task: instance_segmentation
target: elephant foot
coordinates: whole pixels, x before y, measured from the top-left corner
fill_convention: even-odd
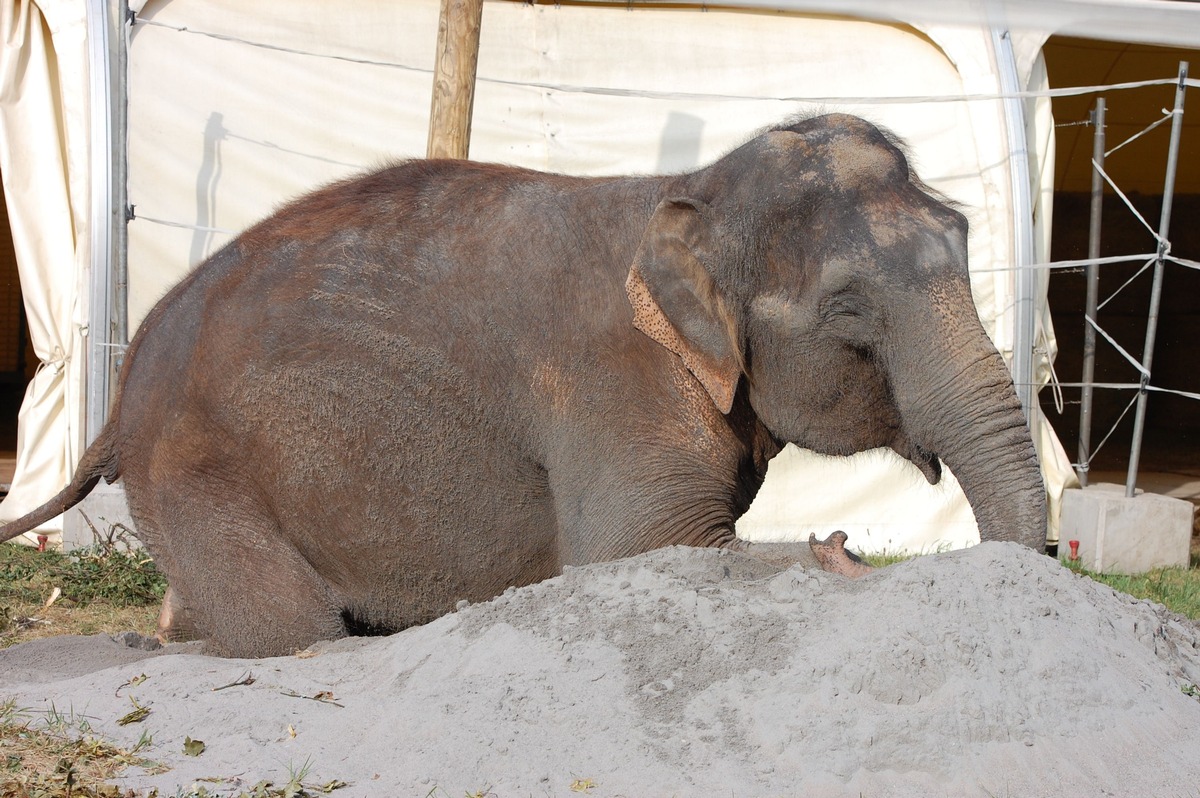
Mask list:
[[[183,642],[198,639],[196,629],[188,617],[188,613],[179,596],[169,585],[163,600],[154,637],[164,644],[172,642]]]
[[[864,562],[855,554],[845,549],[845,544],[848,538],[846,532],[838,530],[831,534],[823,541],[816,540],[815,534],[810,534],[809,545],[815,558],[823,570],[853,578],[861,577],[875,569]]]

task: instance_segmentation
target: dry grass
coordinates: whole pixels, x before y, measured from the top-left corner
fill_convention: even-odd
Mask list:
[[[54,710],[43,715],[22,710],[9,700],[0,705],[0,798],[168,798],[156,790],[142,791],[121,788],[109,783],[127,768],[138,767],[149,773],[164,773],[168,769],[142,756],[141,752],[153,742],[148,732],[130,750],[119,748],[93,736],[88,719]],[[304,783],[312,763],[306,763],[302,767],[289,769],[286,782],[279,784],[263,781],[247,789],[221,789],[222,778],[212,779],[213,787],[197,784],[172,792],[173,798],[311,798],[348,786],[342,781],[332,781],[319,786]],[[203,744],[189,740],[197,756],[203,753]]]
[[[131,630],[147,636],[153,635],[157,624],[158,607],[115,607],[105,604],[91,604],[83,607],[73,606],[66,602],[57,602],[48,609],[40,604],[12,604],[7,606],[7,623],[0,635],[0,648],[32,640],[60,635],[116,634]]]
[[[146,634],[153,631],[166,582],[143,551],[131,547],[123,529],[115,527],[105,535],[97,534],[94,546],[68,555],[52,551],[39,552],[29,547],[11,543],[0,545],[0,647],[52,635],[114,633],[131,630]]]
[[[120,749],[92,736],[87,719],[53,710],[42,717],[23,711],[9,700],[0,706],[0,798],[53,798],[77,796],[81,798],[131,798],[137,794],[131,791],[124,791],[106,782],[131,765],[152,769],[157,767],[138,753],[150,743],[150,737],[145,735],[132,750]]]

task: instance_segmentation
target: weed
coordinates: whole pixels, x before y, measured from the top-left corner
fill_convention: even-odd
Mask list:
[[[153,743],[153,734],[147,730],[143,730],[136,744],[128,751],[132,755],[136,754],[139,752],[149,748]]]
[[[49,734],[64,735],[68,733],[72,725],[74,713],[72,711],[70,715],[65,715],[59,711],[55,703],[51,701],[50,707],[47,711],[43,721]]]
[[[288,785],[297,785],[301,784],[311,771],[312,765],[311,759],[306,759],[303,765],[298,769],[293,765],[289,764],[288,769],[289,780]]]

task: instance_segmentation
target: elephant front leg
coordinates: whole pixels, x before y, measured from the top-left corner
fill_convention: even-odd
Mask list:
[[[760,542],[737,540],[729,547],[784,568],[797,564],[810,569],[819,569],[853,578],[860,577],[875,570],[857,555],[844,548],[848,537],[844,531],[833,532],[825,541],[820,541],[812,534],[807,542]]]

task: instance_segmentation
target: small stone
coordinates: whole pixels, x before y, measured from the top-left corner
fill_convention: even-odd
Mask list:
[[[135,631],[129,631],[112,636],[114,641],[126,647],[143,651],[155,651],[162,648],[162,643],[157,638],[144,636]]]

